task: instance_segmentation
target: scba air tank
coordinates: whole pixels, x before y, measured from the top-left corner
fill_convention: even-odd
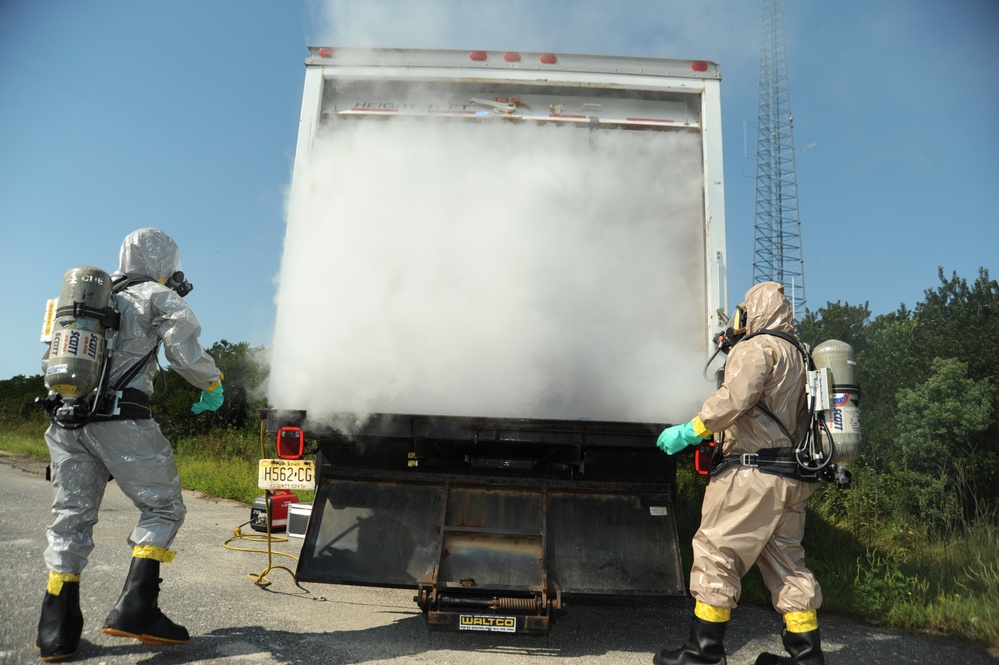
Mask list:
[[[65,400],[75,400],[88,394],[99,386],[106,343],[105,334],[107,317],[112,289],[111,277],[104,271],[92,266],[79,266],[69,269],[64,276],[54,322],[45,378],[45,384],[48,389],[57,393]]]
[[[812,359],[817,369],[829,368],[830,376],[831,407],[823,413],[825,425],[832,438],[834,446],[833,462],[840,465],[849,463],[858,457],[862,445],[859,408],[860,390],[857,378],[857,366],[853,349],[849,344],[836,340],[829,340],[817,346],[812,352]],[[823,449],[829,450],[828,441],[823,441]],[[828,435],[823,429],[823,440]]]

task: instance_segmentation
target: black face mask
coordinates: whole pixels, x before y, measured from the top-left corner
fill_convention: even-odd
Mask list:
[[[181,271],[176,271],[166,280],[165,285],[176,292],[179,296],[183,297],[190,293],[194,286],[190,282],[186,281],[184,273]]]
[[[715,344],[723,353],[727,354],[733,346],[741,340],[746,334],[746,326],[747,312],[744,304],[740,304],[736,309],[729,321],[731,325],[722,333],[716,336],[714,340]]]

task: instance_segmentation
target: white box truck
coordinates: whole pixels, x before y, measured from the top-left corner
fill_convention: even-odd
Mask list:
[[[412,588],[431,628],[544,634],[568,598],[685,594],[674,515],[675,462],[654,445],[663,426],[690,418],[716,383],[704,370],[727,310],[719,67],[708,61],[517,52],[310,47],[279,284],[266,428],[288,456],[297,457],[303,445],[316,452],[317,488],[296,576],[302,581]]]

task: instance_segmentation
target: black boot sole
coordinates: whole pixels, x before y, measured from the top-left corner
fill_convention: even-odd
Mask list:
[[[46,662],[53,662],[65,660],[72,658],[76,653],[75,649],[73,652],[65,654],[58,654],[47,656],[41,653],[41,648],[35,644],[34,650],[40,653],[39,660]]]
[[[109,627],[105,627],[101,630],[106,634],[113,636],[136,639],[145,644],[156,646],[165,646],[187,644],[190,640],[176,640],[145,634],[137,634],[114,628]]]

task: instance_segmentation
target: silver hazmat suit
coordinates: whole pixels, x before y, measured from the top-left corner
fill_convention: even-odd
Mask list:
[[[43,557],[52,572],[80,574],[93,548],[92,531],[110,474],[142,514],[128,539],[129,545],[169,549],[187,513],[171,448],[154,419],[100,419],[77,429],[65,429],[52,424],[44,434],[51,457],[54,520],[47,531],[48,546]],[[178,247],[172,238],[158,229],[144,228],[127,235],[122,245],[117,276],[125,275],[139,281],[112,296],[121,315],[120,329],[114,335],[114,352],[111,371],[112,386],[137,362],[142,362],[161,340],[169,365],[194,386],[205,390],[221,378],[218,368],[199,343],[200,325],[186,301],[162,283],[180,267]],[[137,389],[147,396],[152,394],[156,362],[150,357],[140,372],[123,388]]]
[[[710,479],[703,500],[700,526],[694,537],[690,590],[695,599],[717,608],[735,608],[741,595],[741,579],[756,562],[777,611],[783,614],[819,609],[822,599],[821,586],[805,565],[803,545],[806,501],[814,491],[817,483],[765,473],[756,468],[732,464]],[[753,406],[762,401],[799,440],[809,423],[805,385],[807,368],[800,352],[790,342],[773,335],[761,335],[736,343],[727,356],[723,385],[705,401],[698,415],[709,431],[723,434],[723,453],[727,455],[793,445],[772,419]],[[746,293],[747,335],[767,328],[793,333],[793,312],[781,285],[774,282],[756,284]]]

